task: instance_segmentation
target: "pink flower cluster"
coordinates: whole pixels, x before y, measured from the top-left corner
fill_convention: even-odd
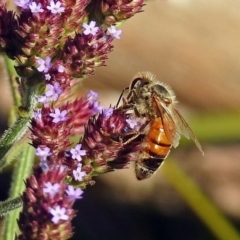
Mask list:
[[[15,4],[19,7],[19,12],[15,13],[7,10],[5,4],[0,3],[0,51],[5,52],[10,59],[14,60],[16,64],[15,68],[20,79],[19,84],[20,94],[22,98],[20,109],[24,109],[32,117],[30,121],[31,142],[39,162],[34,166],[32,175],[26,180],[26,190],[22,195],[23,209],[19,217],[19,228],[21,232],[17,239],[21,240],[32,239],[68,239],[73,235],[71,221],[77,212],[73,208],[74,200],[82,198],[83,190],[88,184],[93,184],[92,176],[110,171],[115,168],[124,168],[131,158],[127,154],[134,148],[124,149],[124,143],[131,135],[137,123],[126,114],[111,108],[105,110],[99,105],[97,93],[91,91],[84,97],[71,101],[68,97],[72,95],[79,78],[84,78],[94,73],[96,67],[104,66],[108,53],[113,50],[112,40],[121,38],[122,30],[116,28],[118,23],[131,17],[136,13],[140,12],[143,5],[143,0],[115,1],[108,1],[104,0],[96,1],[82,0],[78,1],[46,0],[15,0]],[[77,136],[80,141],[74,143],[69,140]],[[118,154],[123,150],[124,154]]]

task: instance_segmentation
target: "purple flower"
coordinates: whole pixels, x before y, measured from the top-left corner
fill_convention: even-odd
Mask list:
[[[90,90],[87,95],[86,98],[87,96],[88,101],[92,103],[97,100],[98,100],[98,93],[91,90]]]
[[[40,159],[45,160],[46,160],[46,158],[52,154],[51,151],[51,149],[45,146],[38,146],[38,148],[36,150],[36,154]]]
[[[104,107],[103,109],[103,106],[100,105],[99,102],[95,101],[96,102],[93,102],[91,106],[94,111],[94,112],[98,113],[102,111],[103,111]]]
[[[104,108],[100,105],[99,104],[98,100],[97,102],[98,98],[98,93],[94,92],[95,91],[90,90],[87,95],[88,96],[86,96],[89,103],[89,104],[95,113],[101,112],[103,109]]]
[[[83,197],[81,196],[83,193],[82,189],[78,188],[75,188],[72,186],[70,184],[66,190],[67,195],[71,198],[76,199],[80,199]]]
[[[47,104],[48,103],[51,101],[56,101],[61,93],[63,92],[62,88],[61,88],[59,83],[57,82],[55,82],[54,85],[50,84],[47,84],[46,87],[45,94],[37,98],[37,100],[39,103],[43,103]]]
[[[44,186],[43,191],[45,193],[47,193],[52,196],[56,194],[58,191],[59,193],[60,185],[61,184],[57,183],[52,184],[51,182],[48,182],[44,184],[45,188]]]
[[[52,0],[50,1],[50,5],[48,7],[47,5],[47,9],[51,11],[51,13],[55,14],[64,12],[65,10],[65,8],[63,7],[61,7],[61,3],[62,2],[58,1],[56,3]]]
[[[51,75],[49,74],[45,74],[45,78],[48,82],[51,78]]]
[[[57,100],[59,95],[63,92],[62,88],[61,88],[59,83],[57,82],[55,82],[54,85],[48,84],[46,85],[46,89],[45,96],[47,97],[46,101],[48,102],[52,100],[52,101],[56,101]]]
[[[35,120],[40,121],[42,120],[42,114],[40,109],[38,109],[34,111],[34,115],[33,116]]]
[[[102,110],[104,111],[103,112],[104,117],[108,118],[110,116],[113,114],[113,108],[111,107],[107,109]]]
[[[62,65],[58,65],[57,69],[59,73],[63,73],[65,71],[65,67]]]
[[[44,11],[42,8],[42,7],[41,3],[36,4],[36,2],[31,2],[29,5],[29,7],[32,13],[39,13]]]
[[[82,181],[84,176],[86,176],[86,172],[82,171],[81,167],[79,167],[75,170],[73,170],[73,175],[75,180],[78,181]]]
[[[55,123],[62,122],[67,120],[67,115],[66,117],[67,111],[67,110],[60,111],[58,108],[56,108],[54,113],[52,113],[48,114],[52,117],[53,117],[53,122]]]
[[[43,96],[37,97],[37,102],[42,103],[48,103],[49,101],[49,100],[45,95],[41,95]]]
[[[111,36],[115,37],[116,39],[120,39],[120,35],[122,34],[122,30],[117,30],[115,26],[112,26],[108,28],[109,34],[110,32]]]
[[[60,206],[54,206],[56,207],[52,208],[50,206],[49,211],[53,216],[52,218],[52,222],[56,224],[61,220],[65,220],[65,221],[69,219],[69,217],[66,213],[66,208],[63,207],[62,209]]]
[[[51,67],[52,66],[51,62],[51,58],[49,57],[48,56],[45,60],[40,58],[37,59],[37,64],[38,62],[39,66],[37,69],[40,73],[41,72],[47,73]]]
[[[16,6],[20,7],[24,9],[28,9],[29,8],[29,4],[30,0],[16,0],[15,2]]]
[[[82,32],[86,35],[92,34],[93,36],[96,35],[96,34],[99,29],[100,28],[96,26],[95,27],[96,23],[95,21],[91,21],[89,24],[85,23],[83,23],[83,28],[86,29]]]
[[[130,119],[126,119],[127,124],[128,122],[129,127],[133,129],[134,127],[138,125],[138,123],[135,119],[129,118]]]
[[[71,149],[70,151],[72,155],[72,159],[78,159],[76,160],[80,161],[82,160],[81,156],[85,156],[86,154],[86,150],[80,150],[82,146],[81,144],[77,144],[76,147]]]

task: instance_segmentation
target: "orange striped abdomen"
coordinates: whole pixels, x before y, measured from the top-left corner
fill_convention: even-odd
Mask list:
[[[171,146],[171,144],[166,135],[164,131],[162,122],[161,118],[154,118],[150,123],[150,128],[148,132],[145,137],[140,153],[135,165],[135,168],[137,179],[141,180],[150,177],[160,166],[169,153]]]

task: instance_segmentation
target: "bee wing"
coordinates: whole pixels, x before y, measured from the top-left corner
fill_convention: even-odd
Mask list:
[[[198,140],[194,134],[192,130],[188,124],[184,119],[182,116],[174,106],[168,107],[163,103],[162,102],[155,98],[155,101],[158,107],[160,115],[162,120],[165,133],[167,137],[172,144],[175,148],[179,145],[180,135],[184,135],[185,137],[189,139],[189,138],[193,140],[197,147],[201,152],[204,156],[204,153],[200,144]]]
[[[188,124],[182,116],[177,109],[173,108],[172,111],[173,118],[177,127],[177,132],[180,134],[184,135],[186,138],[191,139],[192,139],[197,147],[201,152],[204,156],[204,153],[200,144],[197,138]]]
[[[180,138],[180,135],[177,130],[177,127],[173,119],[169,113],[165,111],[164,107],[162,112],[161,117],[163,125],[164,131],[169,141],[170,141],[174,148],[176,148],[178,146]]]
[[[164,130],[165,133],[169,141],[170,141],[174,148],[175,148],[178,146],[180,138],[180,134],[178,133],[176,124],[172,116],[171,112],[172,111],[157,99],[155,97],[155,100],[157,107],[159,111],[159,114],[161,118]]]

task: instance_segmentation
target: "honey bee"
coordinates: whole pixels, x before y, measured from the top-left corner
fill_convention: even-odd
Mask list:
[[[137,117],[146,119],[146,123],[143,130],[136,135],[143,135],[143,140],[135,164],[135,170],[137,179],[140,180],[148,178],[153,175],[163,162],[168,155],[172,146],[175,148],[179,145],[180,136],[182,135],[193,140],[199,150],[203,153],[200,143],[187,123],[176,108],[177,101],[174,93],[169,86],[163,83],[159,82],[153,74],[149,72],[139,72],[130,83],[129,90],[125,100],[123,98],[123,104],[118,108],[127,111],[132,111]]]

